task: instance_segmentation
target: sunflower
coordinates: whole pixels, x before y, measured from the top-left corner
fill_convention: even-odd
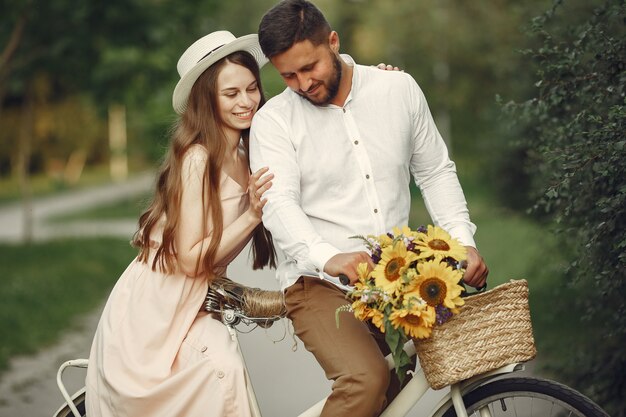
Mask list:
[[[393,243],[393,238],[387,234],[382,234],[375,238],[381,248],[385,248],[392,245]]]
[[[372,310],[371,318],[372,324],[373,324],[383,333],[385,333],[384,316],[384,315],[381,311],[377,310]]]
[[[355,316],[357,319],[365,322],[369,319],[380,331],[384,333],[384,315],[381,311],[376,308],[371,308],[368,304],[358,300],[353,302],[351,307]]]
[[[431,332],[432,327],[435,321],[435,310],[426,305],[421,308],[403,308],[395,310],[390,314],[389,319],[395,329],[401,327],[407,337],[420,339],[429,337]]]
[[[403,226],[402,228],[394,227],[392,230],[395,237],[402,235],[407,238],[414,237],[412,238],[417,238],[419,234],[418,232],[414,231],[407,226]]]
[[[371,315],[372,310],[368,305],[368,304],[360,300],[357,300],[353,302],[351,307],[353,311],[356,318],[362,321],[366,321]]]
[[[375,286],[392,295],[394,294],[404,285],[403,275],[412,262],[418,259],[415,253],[408,251],[402,241],[397,241],[395,245],[384,248],[381,255],[381,259],[370,275],[375,279]]]
[[[418,273],[414,266],[413,268],[409,268],[406,272],[404,280],[406,284],[406,288],[409,289],[414,286],[415,282],[416,282],[418,277]]]
[[[456,239],[453,240],[449,234],[444,230],[436,226],[428,225],[427,233],[422,233],[419,238],[415,241],[416,249],[420,250],[419,258],[425,258],[434,257],[437,259],[442,259],[448,257],[455,258],[457,261],[466,260],[466,248],[459,243]]]
[[[361,262],[357,267],[357,274],[359,278],[358,282],[360,282],[364,284],[366,283],[369,277],[369,267],[368,263],[364,262]]]
[[[433,327],[444,323],[458,312],[464,301],[460,296],[463,290],[460,284],[463,272],[457,266],[466,259],[466,248],[441,228],[430,225],[413,230],[406,226],[393,228],[391,232],[380,235],[361,235],[353,237],[363,240],[364,245],[369,252],[375,267],[370,271],[366,263],[359,264],[357,268],[358,279],[352,290],[347,293],[348,298],[353,303],[338,308],[337,312],[352,311],[358,320],[369,322],[382,332],[389,333],[385,337],[392,350],[393,359],[399,363],[400,359],[394,349],[395,341],[406,338],[421,339],[430,337]],[[402,376],[406,371],[396,369]]]
[[[457,307],[463,305],[464,301],[461,297],[463,287],[458,284],[462,277],[462,273],[458,270],[452,268],[443,262],[432,260],[418,264],[418,276],[411,290],[405,294],[405,298],[415,297],[419,297],[427,304],[434,309],[437,305],[442,305],[448,308],[454,313],[458,312]]]

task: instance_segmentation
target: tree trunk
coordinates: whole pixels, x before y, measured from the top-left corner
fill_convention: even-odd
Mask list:
[[[18,172],[21,196],[22,214],[22,243],[30,243],[33,239],[33,223],[32,194],[30,176],[30,162],[32,150],[34,115],[34,108],[31,88],[27,88],[22,106],[20,128],[18,139],[19,152],[18,157]]]
[[[27,18],[26,12],[24,12],[18,19],[12,31],[8,41],[0,55],[0,112],[1,114],[6,88],[5,80],[7,79],[10,72],[10,67],[11,61],[21,41]]]
[[[115,104],[111,104],[108,111],[109,119],[109,136],[110,158],[110,172],[111,176],[114,181],[122,181],[126,179],[128,175],[127,148],[126,117],[125,105]]]

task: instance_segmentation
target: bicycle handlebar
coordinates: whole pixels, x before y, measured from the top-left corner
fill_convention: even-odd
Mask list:
[[[487,287],[487,283],[485,281],[485,284],[474,291],[470,293],[466,291],[464,293],[462,296],[468,296],[476,294],[485,291]],[[345,285],[349,285],[350,281],[346,274],[341,273],[337,276],[341,284]]]

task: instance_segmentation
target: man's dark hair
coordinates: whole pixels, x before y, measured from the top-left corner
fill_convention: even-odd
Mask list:
[[[316,46],[326,42],[331,30],[330,26],[323,14],[315,5],[305,0],[283,0],[267,12],[263,17],[260,23],[258,33],[260,45],[265,55],[270,58],[286,51],[296,43],[307,40]]]

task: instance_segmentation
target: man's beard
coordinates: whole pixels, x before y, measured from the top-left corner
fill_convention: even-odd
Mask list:
[[[341,63],[338,57],[330,51],[333,60],[333,64],[334,70],[332,78],[327,83],[323,83],[327,90],[327,94],[320,101],[314,100],[304,93],[299,94],[313,104],[317,106],[322,106],[328,104],[337,96],[339,88],[342,75],[342,68]]]

